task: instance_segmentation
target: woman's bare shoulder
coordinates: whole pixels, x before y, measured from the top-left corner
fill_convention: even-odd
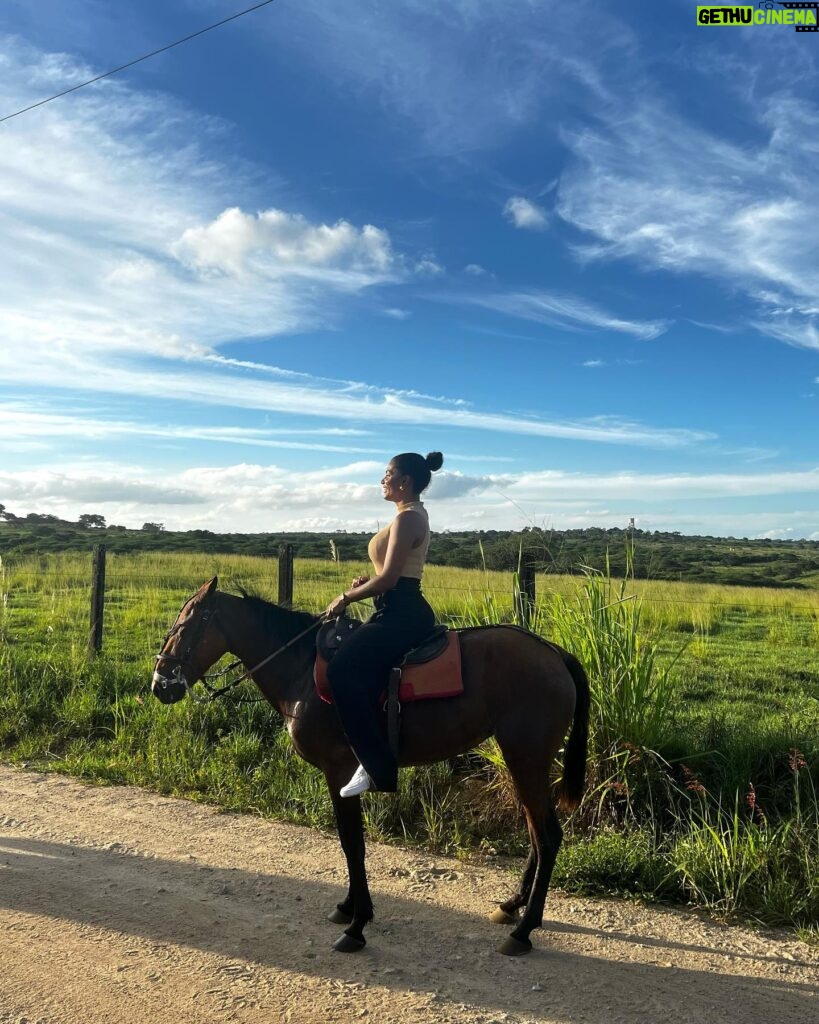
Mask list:
[[[425,510],[408,508],[409,509],[398,510],[392,523],[398,523],[402,518],[411,522],[416,521],[425,525],[429,522]]]

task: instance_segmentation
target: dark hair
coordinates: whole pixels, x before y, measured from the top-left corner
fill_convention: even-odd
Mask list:
[[[419,495],[430,483],[431,473],[440,469],[443,463],[443,455],[439,452],[430,452],[424,457],[416,453],[403,453],[396,456],[391,460],[399,474],[409,476],[412,482],[414,492]]]

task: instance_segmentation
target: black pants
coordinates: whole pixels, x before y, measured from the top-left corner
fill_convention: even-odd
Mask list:
[[[328,665],[328,677],[336,707],[349,743],[378,790],[393,792],[397,789],[397,763],[391,752],[379,715],[378,700],[387,687],[390,669],[413,647],[420,643],[434,628],[434,613],[422,594],[419,580],[402,576],[393,589],[374,599],[376,610],[372,617],[353,633]]]

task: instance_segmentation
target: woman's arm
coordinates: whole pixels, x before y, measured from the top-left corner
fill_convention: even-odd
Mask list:
[[[333,600],[326,609],[326,615],[337,616],[347,604],[383,593],[393,588],[397,583],[410,552],[426,531],[426,522],[419,512],[410,510],[397,515],[390,528],[388,546],[382,571],[359,586],[353,588]]]

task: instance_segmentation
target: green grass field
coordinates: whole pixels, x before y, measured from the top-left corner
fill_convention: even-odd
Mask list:
[[[649,897],[683,900],[772,923],[789,923],[814,935],[819,921],[819,592],[539,575],[532,627],[576,652],[591,674],[594,708],[588,799],[570,821],[554,879],[564,887],[587,892],[633,891]],[[238,809],[331,828],[332,814],[320,775],[294,755],[276,714],[265,704],[160,705],[148,691],[154,656],[181,603],[205,580],[218,573],[222,590],[241,586],[272,599],[276,595],[277,563],[272,559],[164,553],[108,556],[103,654],[88,661],[90,557],[76,554],[21,558],[0,567],[0,757],[104,782],[129,782]],[[496,750],[490,742],[476,755],[431,768],[405,770],[397,797],[375,795],[366,801],[369,834],[378,838],[425,845],[462,855],[475,851],[523,853],[525,830]],[[429,566],[424,588],[441,621],[464,625],[513,620],[512,575]],[[318,613],[365,564],[296,560],[295,604]]]

